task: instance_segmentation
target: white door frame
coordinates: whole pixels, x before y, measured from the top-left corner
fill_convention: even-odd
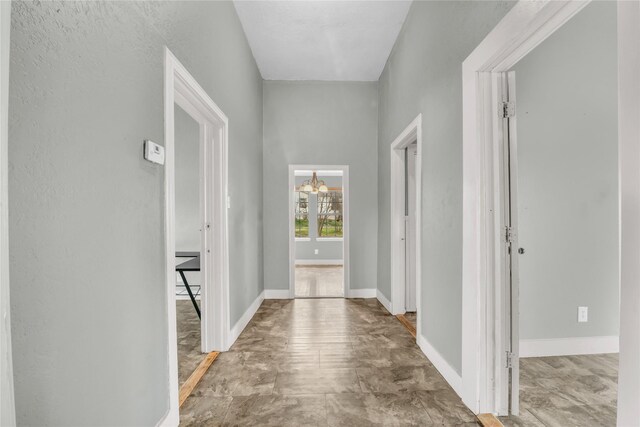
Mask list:
[[[9,71],[11,12],[11,1],[0,2],[0,305],[0,328],[2,339],[0,346],[2,353],[0,363],[0,376],[1,380],[0,389],[0,426],[16,426],[12,361],[9,267],[8,218],[8,107]]]
[[[502,99],[501,73],[509,71],[517,62],[587,5],[588,1],[558,1],[545,0],[535,2],[519,1],[463,63],[463,267],[462,398],[466,405],[477,413],[506,414],[506,396],[508,373],[505,367],[505,327],[509,313],[503,297],[506,281],[502,248],[504,238],[502,216],[504,208],[501,148],[503,129],[497,113]],[[630,238],[622,240],[622,294],[620,347],[621,351],[620,378],[627,383],[619,388],[618,424],[624,426],[624,420],[634,420],[635,425],[640,419],[638,406],[640,385],[640,336],[637,329],[640,319],[637,308],[640,303],[640,272],[638,259],[640,252],[640,173],[640,126],[640,87],[638,80],[640,61],[637,50],[640,31],[640,9],[637,2],[618,2],[620,139],[622,206],[622,229],[629,231]],[[625,292],[630,299],[625,307]],[[623,353],[627,348],[630,355]]]
[[[201,324],[202,352],[227,351],[230,345],[229,292],[229,271],[227,202],[228,198],[227,182],[228,146],[228,119],[176,57],[165,46],[164,53],[165,74],[164,79],[165,158],[165,249],[168,331],[170,407],[164,424],[177,425],[179,418],[176,314],[175,229],[175,142],[174,116],[175,105],[180,106],[201,124],[201,171],[207,171],[207,177],[202,172],[204,198],[201,202],[200,210],[203,223],[203,242],[201,250],[202,281],[201,296],[202,319]]]
[[[391,184],[390,188],[391,212],[390,218],[391,242],[391,298],[392,314],[396,315],[405,313],[406,267],[405,224],[405,162],[404,149],[414,142],[417,142],[417,150],[415,172],[416,208],[415,212],[416,242],[415,248],[416,288],[416,306],[417,310],[416,331],[417,337],[421,337],[421,290],[422,264],[421,260],[422,244],[422,150],[422,117],[420,113],[402,132],[392,143],[390,147],[390,174]]]
[[[295,170],[330,171],[342,171],[343,201],[343,290],[344,298],[351,298],[350,282],[349,231],[349,165],[289,165],[288,174],[288,202],[289,212],[288,219],[289,241],[289,298],[294,300],[295,296],[295,201],[294,193],[295,187]]]

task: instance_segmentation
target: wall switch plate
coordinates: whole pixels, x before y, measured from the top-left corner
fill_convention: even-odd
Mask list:
[[[579,306],[578,309],[578,322],[582,323],[583,322],[588,322],[588,307],[584,306]]]
[[[318,255],[319,253],[319,249],[315,249],[314,252],[315,255]]]
[[[165,157],[165,152],[163,147],[157,144],[150,140],[144,140],[144,158],[149,161],[157,164],[164,165]]]

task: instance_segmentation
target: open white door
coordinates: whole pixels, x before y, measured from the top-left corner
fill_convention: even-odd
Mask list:
[[[416,166],[417,144],[413,143],[405,149],[406,154],[405,161],[406,169],[405,220],[406,270],[406,277],[405,308],[407,312],[417,312],[416,289],[416,185]]]
[[[516,123],[515,72],[509,72],[500,74],[502,107],[498,113],[502,124],[503,161],[504,199],[505,206],[503,220],[505,229],[504,236],[504,279],[503,299],[505,318],[504,337],[503,341],[505,348],[502,367],[504,371],[502,377],[508,380],[503,383],[502,404],[508,406],[508,414],[519,415],[519,280],[518,255],[519,257],[517,209],[517,158]]]

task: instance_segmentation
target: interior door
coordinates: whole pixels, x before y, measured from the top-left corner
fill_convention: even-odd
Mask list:
[[[408,312],[416,312],[417,308],[416,293],[416,217],[415,213],[416,211],[416,166],[417,144],[413,143],[406,150],[406,159],[405,163],[406,167],[405,220],[406,240],[405,238],[406,252],[406,273],[405,310]]]
[[[501,113],[503,122],[504,196],[505,212],[504,216],[505,234],[505,276],[504,302],[503,311],[505,315],[504,341],[506,346],[505,363],[508,380],[508,398],[509,414],[518,415],[519,411],[519,278],[518,258],[520,253],[518,242],[517,201],[517,163],[516,98],[515,71],[502,74],[502,92],[503,106]]]

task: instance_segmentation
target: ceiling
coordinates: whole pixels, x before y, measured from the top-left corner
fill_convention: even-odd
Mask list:
[[[411,1],[315,1],[311,0],[295,1],[255,1],[235,0],[234,4],[262,76],[266,80],[374,81],[378,80],[405,19],[410,6]]]

